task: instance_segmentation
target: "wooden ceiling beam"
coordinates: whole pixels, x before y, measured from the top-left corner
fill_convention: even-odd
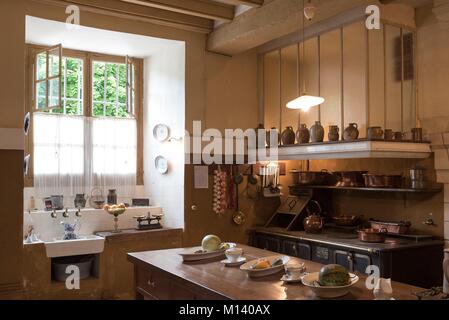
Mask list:
[[[193,16],[224,22],[229,22],[233,20],[234,16],[234,7],[223,3],[200,0],[120,0],[120,1],[137,5],[160,9],[183,14]]]
[[[142,21],[175,28],[207,34],[213,30],[213,21],[201,17],[191,16],[175,12],[132,4],[114,0],[31,0],[38,2],[65,7],[71,4],[78,5],[82,11],[97,13],[112,16]]]
[[[244,5],[257,8],[257,7],[261,7],[264,3],[264,0],[212,0],[214,1],[236,6],[237,5]]]

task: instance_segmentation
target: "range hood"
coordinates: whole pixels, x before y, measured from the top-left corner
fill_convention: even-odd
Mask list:
[[[421,143],[407,142],[373,141],[371,140],[359,140],[352,142],[341,142],[321,143],[301,145],[282,146],[278,148],[278,160],[310,160],[333,159],[379,158],[414,159],[424,159],[430,157],[432,151],[429,143],[425,142]],[[253,155],[250,151],[250,161]],[[269,148],[266,153],[269,155]]]

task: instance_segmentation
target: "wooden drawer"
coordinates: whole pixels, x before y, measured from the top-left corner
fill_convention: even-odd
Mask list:
[[[153,268],[145,269],[139,268],[136,275],[137,287],[139,287],[148,293],[156,299],[165,300],[170,299],[170,282],[163,272]]]

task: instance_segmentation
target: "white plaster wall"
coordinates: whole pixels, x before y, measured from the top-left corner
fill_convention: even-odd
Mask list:
[[[148,194],[153,204],[162,207],[165,215],[164,219],[166,227],[184,228],[184,143],[180,141],[159,143],[153,136],[153,129],[158,123],[169,125],[172,137],[179,137],[184,136],[185,128],[185,44],[177,42],[158,51],[145,59],[144,70],[145,74],[144,83],[144,168],[145,194]],[[156,171],[154,163],[155,158],[161,154],[169,160],[169,171],[167,175],[162,175]]]

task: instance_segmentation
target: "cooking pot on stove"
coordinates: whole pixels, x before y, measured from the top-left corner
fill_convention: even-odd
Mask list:
[[[371,243],[381,243],[385,242],[386,234],[387,231],[384,229],[360,229],[362,230],[358,230],[358,239],[361,241]]]

